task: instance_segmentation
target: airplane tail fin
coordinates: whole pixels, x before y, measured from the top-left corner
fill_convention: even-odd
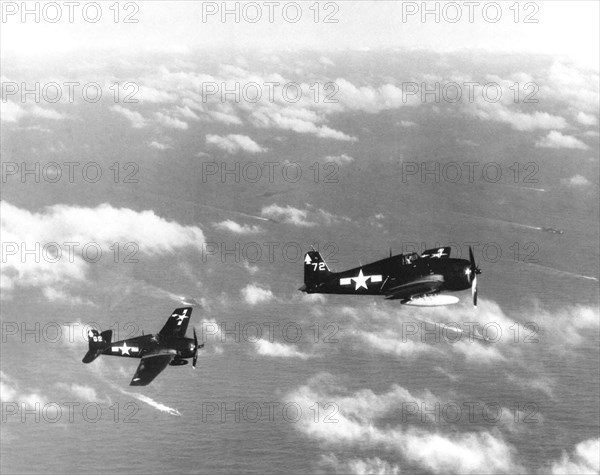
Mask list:
[[[304,260],[304,285],[299,290],[306,292],[309,292],[321,283],[325,281],[333,274],[330,270],[325,262],[322,258],[319,252],[313,250],[306,253]]]
[[[101,333],[93,329],[88,332],[89,349],[82,361],[84,363],[89,363],[96,359],[106,348],[110,345],[112,337],[112,330],[108,330]]]

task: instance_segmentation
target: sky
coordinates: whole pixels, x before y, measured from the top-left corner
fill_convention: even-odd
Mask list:
[[[599,94],[598,2],[518,2],[519,23],[513,22],[511,3],[500,3],[502,19],[449,22],[455,4],[439,3],[440,21],[408,14],[422,2],[325,2],[301,6],[302,19],[249,22],[255,4],[229,4],[247,12],[238,23],[212,15],[202,19],[202,3],[120,2],[118,24],[108,2],[99,4],[103,16],[94,24],[75,15],[71,25],[65,3],[61,21],[51,23],[56,6],[39,3],[40,21],[9,14],[22,2],[3,2],[2,30],[0,339],[1,472],[98,473],[240,473],[598,473],[600,469],[599,289]],[[466,258],[470,245],[480,268],[478,306],[473,308],[470,290],[453,293],[460,301],[447,307],[417,308],[369,296],[309,295],[301,293],[304,253],[314,245],[334,271],[350,269],[399,252],[423,251],[445,244],[452,248],[452,257]],[[138,361],[104,356],[83,365],[88,326],[114,330],[115,339],[158,332],[174,309],[193,304],[188,337],[194,328],[204,345],[197,366],[169,367],[146,388],[129,388]],[[494,341],[467,338],[474,325]],[[294,3],[280,3],[291,16]],[[206,11],[223,3],[203,2]]]
[[[527,52],[564,55],[593,67],[599,54],[598,3],[591,1],[562,2],[558,1],[507,3],[482,2],[471,5],[467,2],[399,2],[320,2],[318,8],[311,8],[309,3],[270,2],[181,2],[138,2],[126,7],[124,3],[118,12],[103,4],[99,10],[82,5],[70,7],[59,2],[57,7],[44,9],[44,2],[37,2],[38,8],[30,7],[35,13],[23,16],[25,9],[16,2],[5,2],[3,10],[2,52],[40,56],[85,50],[110,49],[125,55],[142,50],[149,51],[237,48],[286,50],[309,49],[328,50],[378,48],[419,48],[447,51],[476,48],[492,52]],[[123,35],[127,36],[127,43],[122,42]]]

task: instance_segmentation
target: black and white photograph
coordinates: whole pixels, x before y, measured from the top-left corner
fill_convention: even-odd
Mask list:
[[[600,2],[544,0],[454,1],[297,0],[257,1],[144,0],[2,1],[0,28],[0,474],[336,474],[421,475],[470,474],[600,474]]]

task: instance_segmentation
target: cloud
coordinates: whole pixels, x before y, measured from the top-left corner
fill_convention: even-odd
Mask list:
[[[158,123],[166,127],[171,128],[185,130],[189,128],[187,122],[182,121],[179,119],[170,116],[161,112],[156,112],[154,115]]]
[[[585,150],[590,149],[586,144],[573,136],[565,135],[555,130],[554,131],[549,132],[547,136],[539,140],[535,144],[536,147],[559,149],[561,148]]]
[[[193,226],[185,226],[163,219],[150,210],[138,212],[128,208],[115,208],[108,204],[102,204],[94,208],[82,207],[60,204],[45,208],[42,212],[31,212],[4,201],[0,202],[1,230],[4,246],[13,245],[9,253],[4,252],[0,278],[0,287],[4,292],[18,286],[30,286],[42,288],[50,299],[61,297],[65,283],[85,280],[86,272],[98,249],[106,256],[112,255],[111,246],[115,243],[134,243],[139,253],[149,256],[165,255],[186,247],[192,247],[201,250],[204,236],[200,228]],[[24,249],[35,250],[35,255],[21,257]],[[91,249],[86,262],[83,248]]]
[[[221,222],[213,224],[216,229],[228,231],[238,234],[255,234],[261,232],[263,229],[256,225],[241,225],[236,222],[232,220],[226,220]]]
[[[80,400],[92,402],[100,402],[95,389],[90,386],[82,385],[74,383],[69,384],[65,383],[57,383],[56,387],[68,391],[72,395],[76,396]]]
[[[418,125],[414,122],[413,121],[401,120],[400,123],[401,126],[404,127],[413,127]]]
[[[61,289],[51,287],[47,287],[43,289],[43,294],[46,299],[51,302],[57,302],[66,303],[72,306],[85,305],[96,306],[92,301],[80,297],[74,296],[65,291]]]
[[[600,102],[599,89],[598,85],[600,81],[597,70],[589,70],[570,64],[560,61],[555,61],[549,69],[547,75],[540,88],[540,97],[556,97],[571,108],[591,114],[597,114]]]
[[[140,113],[136,111],[132,111],[120,105],[114,105],[109,109],[123,116],[131,122],[132,127],[137,129],[145,127],[147,124],[146,120]]]
[[[142,103],[172,103],[176,101],[177,97],[175,94],[160,90],[146,85],[142,85],[135,93],[135,99],[139,100]]]
[[[165,150],[173,148],[170,145],[161,143],[156,141],[153,141],[148,144],[148,145],[151,149],[152,148],[159,150]]]
[[[570,178],[561,180],[562,183],[569,186],[582,187],[589,186],[591,183],[588,179],[581,175],[577,174]]]
[[[35,392],[31,392],[23,390],[20,385],[15,379],[4,372],[0,370],[0,399],[4,403],[11,403],[24,404],[29,408],[35,407],[36,404],[44,405],[48,399]]]
[[[58,120],[66,118],[66,115],[62,114],[55,110],[40,107],[36,104],[27,107],[23,107],[10,101],[0,103],[1,118],[2,122],[17,122],[22,118],[29,116],[43,119]]]
[[[35,117],[54,120],[60,120],[65,118],[66,116],[54,110],[42,108],[36,105],[32,106],[28,112]]]
[[[251,114],[251,121],[256,127],[267,128],[273,127],[285,130],[290,130],[298,133],[315,135],[321,138],[331,139],[343,141],[355,141],[357,139],[342,132],[320,124],[325,121],[324,116],[313,110],[301,107],[284,106],[274,103],[269,103],[255,109]]]
[[[242,120],[234,114],[217,111],[208,111],[208,115],[215,120],[229,125],[242,125]]]
[[[585,113],[581,111],[576,115],[576,120],[580,123],[587,126],[593,126],[598,125],[598,119],[595,115]]]
[[[481,119],[509,124],[513,129],[521,131],[530,131],[538,129],[564,129],[568,124],[564,118],[544,112],[537,111],[531,114],[527,114],[522,112],[510,109],[510,107],[500,103],[478,102],[471,108],[472,114]]]
[[[433,352],[437,351],[432,345],[422,342],[406,339],[400,339],[398,334],[390,330],[386,330],[382,332],[363,331],[359,330],[356,334],[367,346],[378,352],[393,354],[402,357],[417,355],[424,352]]]
[[[318,463],[319,467],[323,468],[326,473],[347,474],[353,474],[360,475],[364,474],[381,475],[400,475],[401,471],[399,466],[388,462],[377,457],[364,459],[356,458],[352,458],[348,460],[341,460],[334,453],[321,455]]]
[[[378,87],[366,85],[358,87],[348,80],[343,78],[336,78],[335,83],[339,89],[336,97],[339,101],[342,107],[349,110],[357,110],[369,113],[377,113],[384,110],[395,109],[405,106],[419,104],[420,102],[418,95],[409,95],[400,88],[392,84],[384,84]]]
[[[274,294],[270,291],[272,290],[264,289],[254,284],[249,284],[241,290],[241,292],[246,302],[251,305],[268,302],[274,299]]]
[[[252,275],[256,274],[258,272],[259,268],[258,266],[252,265],[247,261],[245,260],[243,264],[243,267]]]
[[[467,361],[477,364],[493,364],[502,361],[506,361],[506,358],[500,353],[499,349],[493,346],[483,344],[477,341],[466,341],[462,340],[456,342],[452,347],[454,351],[464,355]]]
[[[253,154],[264,152],[266,149],[262,147],[246,135],[231,134],[224,136],[210,134],[206,136],[206,143],[215,146],[232,154],[238,153],[240,151],[244,151]]]
[[[283,207],[273,203],[272,205],[264,207],[261,212],[261,215],[265,217],[282,220],[287,223],[307,227],[314,226],[318,223],[312,222],[307,220],[308,210],[303,210],[289,206]]]
[[[272,342],[263,339],[259,339],[254,343],[258,354],[265,356],[278,357],[307,359],[311,357],[311,355],[298,351],[295,345],[288,345],[276,342]]]
[[[503,439],[496,428],[490,432],[483,430],[475,432],[453,432],[446,433],[402,425],[391,425],[389,415],[398,413],[405,402],[424,403],[431,395],[424,395],[425,399],[416,397],[400,386],[394,384],[387,393],[376,394],[371,389],[363,389],[353,392],[338,385],[336,379],[330,375],[321,373],[286,396],[286,400],[294,402],[300,406],[302,415],[295,428],[316,441],[330,446],[349,447],[354,450],[388,452],[435,474],[450,473],[480,474],[521,473],[524,468],[514,461],[516,450]],[[335,411],[328,413],[330,419],[315,421],[309,408],[316,401],[330,401]],[[427,401],[429,407],[433,401]]]
[[[0,104],[0,115],[2,122],[18,122],[19,119],[25,115],[24,109],[16,103],[9,101],[5,102],[3,100]]]
[[[177,106],[175,109],[179,115],[188,119],[199,120],[199,116],[192,110],[187,106],[182,106],[184,107]]]
[[[328,162],[333,162],[339,165],[344,165],[342,164],[353,162],[354,158],[346,154],[342,154],[340,155],[329,155],[323,158],[322,161],[327,163]]]
[[[551,468],[551,473],[555,475],[564,474],[582,475],[585,474],[598,474],[600,471],[600,439],[589,439],[579,443],[571,454],[563,453],[561,460],[554,463]]]

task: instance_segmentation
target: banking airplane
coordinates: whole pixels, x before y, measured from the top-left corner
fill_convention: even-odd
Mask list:
[[[317,251],[309,251],[304,257],[304,284],[299,290],[309,293],[366,295],[383,295],[388,299],[398,299],[403,304],[417,306],[435,306],[452,304],[460,301],[457,297],[440,293],[446,291],[457,291],[471,288],[474,307],[477,306],[477,275],[481,273],[474,260],[472,249],[469,247],[469,260],[450,258],[450,246],[424,251],[420,257],[417,253],[401,254],[384,259],[362,266],[338,273],[332,272]]]
[[[175,309],[159,333],[155,335],[144,335],[111,343],[112,330],[108,330],[99,334],[96,330],[90,330],[88,334],[89,350],[83,358],[83,363],[90,363],[102,354],[132,358],[142,358],[138,368],[130,383],[133,386],[146,386],[169,365],[178,366],[188,364],[187,358],[192,358],[192,368],[196,365],[198,349],[202,349],[204,345],[198,345],[195,329],[193,333],[194,339],[184,337],[193,311],[191,307]]]

